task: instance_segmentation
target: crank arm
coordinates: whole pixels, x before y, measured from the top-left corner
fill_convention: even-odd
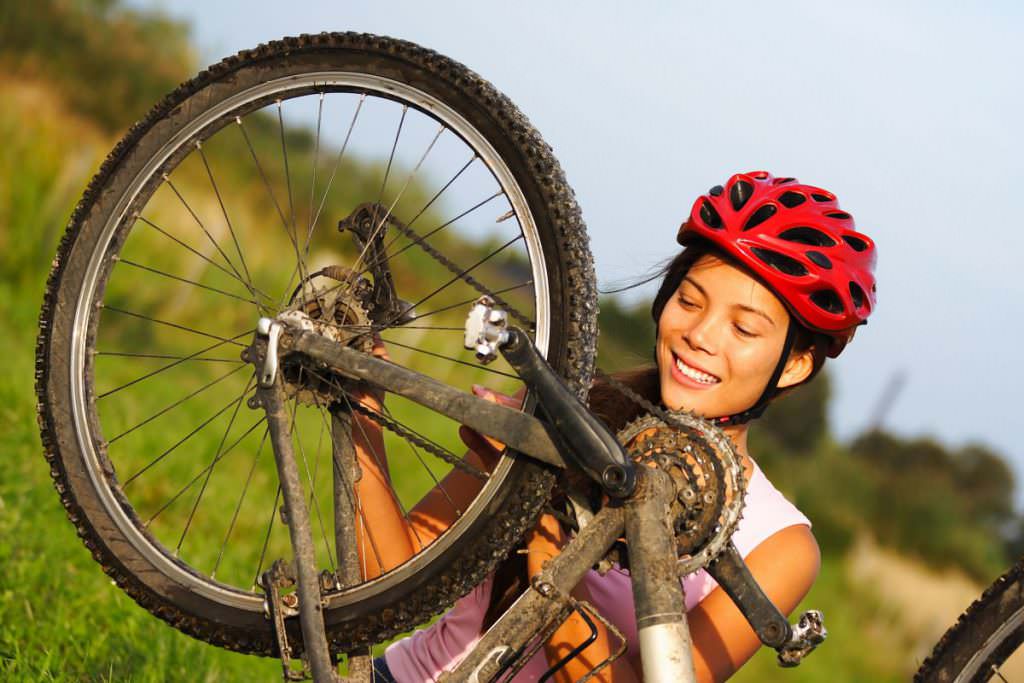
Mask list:
[[[706,570],[718,583],[734,602],[755,631],[762,643],[776,649],[781,666],[795,666],[828,636],[819,611],[812,610],[802,614],[796,627],[791,626],[785,617],[763,592],[739,554],[734,544],[730,542],[720,555],[707,566]]]
[[[364,380],[440,413],[485,435],[495,438],[513,449],[543,462],[562,468],[566,465],[545,424],[536,418],[518,410],[496,404],[454,388],[427,376],[341,345],[312,331],[301,331],[289,327],[282,335],[281,346],[289,352],[300,352],[331,367],[336,372],[351,379]]]

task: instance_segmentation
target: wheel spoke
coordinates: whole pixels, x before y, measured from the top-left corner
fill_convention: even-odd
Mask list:
[[[438,353],[429,351],[415,346],[404,344],[392,339],[383,339],[387,344],[391,344],[412,351],[433,357],[445,360],[472,368],[476,370],[482,370],[489,373],[514,379],[519,380],[519,376],[514,374],[498,370],[484,366],[478,363],[473,363]],[[392,328],[396,330],[402,328]]]
[[[209,382],[198,389],[162,409],[140,422],[108,440],[108,445],[113,443],[180,405],[186,401],[200,394],[236,373],[244,368],[244,365],[240,365],[225,374]]]
[[[325,528],[319,503],[317,499],[315,483],[304,450],[300,433],[296,433],[295,437],[300,457],[302,461],[310,487],[310,491],[311,505],[315,513],[321,531],[326,552],[328,556],[328,560],[332,571],[336,568]],[[296,400],[293,405],[293,415],[292,422],[294,423],[299,401]],[[300,369],[300,383],[302,373]]]
[[[474,153],[472,157],[438,190],[416,214],[405,224],[411,227],[454,183],[479,157]],[[398,240],[400,236],[393,236],[384,247],[384,252]]]
[[[408,109],[408,105],[403,105],[400,117],[386,167],[383,179],[374,205],[380,205],[387,185],[398,144]],[[352,269],[353,275],[348,284],[350,288],[354,281],[360,265],[375,239],[377,234],[390,214],[394,204],[387,211],[384,216],[371,231],[369,236],[355,260]]]
[[[226,253],[221,247],[219,243],[208,230],[200,217],[190,205],[166,173],[161,177],[171,189],[176,196],[218,253],[222,256],[230,269],[234,272],[238,279],[244,280],[235,265]]]
[[[193,436],[199,432],[234,405],[245,395],[243,394],[237,399],[232,399],[213,414],[204,420],[187,434],[127,479],[121,487],[125,489],[142,474],[147,471],[160,462]]]
[[[242,364],[246,363],[240,359],[204,357],[190,357],[167,354],[139,353],[127,352],[98,351],[93,354],[99,356],[124,357],[155,359],[163,359],[180,360],[194,362],[215,362],[237,364]],[[392,328],[397,330],[398,328]]]
[[[221,546],[218,552],[218,556],[210,575],[212,579],[216,577],[216,573],[219,568],[230,537],[233,531],[243,504],[250,486],[257,464],[266,442],[269,434],[269,425],[261,438],[260,444],[249,469],[240,495]]]
[[[236,335],[230,339],[214,338],[222,339],[218,343],[205,347],[194,353],[177,359],[172,362],[112,389],[97,395],[97,400],[102,399],[135,384],[155,376],[168,370],[199,357],[203,354],[230,343],[245,348],[246,346],[234,340],[252,334],[253,330],[247,330]],[[119,310],[108,307],[107,310]]]
[[[523,235],[520,234],[506,242],[500,247],[470,266],[461,270],[450,279],[430,293],[409,306],[400,314],[395,316],[386,324],[382,328],[389,327],[400,318],[402,314],[415,310],[415,308],[424,303],[457,281],[462,280],[470,273],[494,257],[519,240],[523,239]]]
[[[290,228],[289,235],[293,248],[296,261],[295,269],[299,275],[301,283],[308,279],[304,267],[304,260],[299,248],[295,212],[289,163],[283,118],[283,102],[279,98],[276,103],[278,116],[280,141],[285,175],[290,217]],[[305,304],[305,295],[301,292],[303,306]],[[292,282],[289,282],[289,286],[284,289],[286,294],[289,290]],[[281,306],[284,303],[282,299]]]
[[[193,286],[224,295],[260,307],[260,305],[257,301],[240,296],[236,294],[207,285],[148,266],[127,259],[121,258],[117,262],[126,265],[162,276],[171,279],[193,285]]]
[[[268,301],[272,301],[271,297],[250,282],[247,282],[237,274],[227,269],[222,265],[214,261],[191,246],[176,237],[142,215],[137,215],[137,219],[156,230],[171,240],[208,263],[242,284],[247,287],[254,296],[258,296]],[[267,308],[261,305],[262,310]]]
[[[474,297],[421,314],[418,314],[409,321],[412,322],[443,312],[456,308],[463,307],[472,304],[477,301],[480,297]],[[501,294],[532,285],[534,280],[529,280],[522,283],[504,288],[493,292],[495,294]],[[391,327],[390,329],[399,329],[408,325]]]
[[[378,453],[371,440],[362,425],[357,419],[352,421],[358,428],[375,462],[382,472],[389,472],[386,455]],[[410,523],[408,511],[392,487],[388,485],[387,489],[391,497],[400,510],[402,515],[416,539],[420,549],[426,547],[414,526]],[[355,411],[347,395],[343,394],[342,398],[350,413],[355,414]],[[384,570],[384,565],[380,564],[382,571]]]
[[[257,590],[265,559],[273,526],[274,519],[277,517],[282,490],[280,484],[278,484],[273,504],[267,526],[258,562],[257,571],[250,590],[254,592]]]
[[[215,465],[233,450],[233,448],[266,421],[266,417],[264,416],[251,426],[233,443],[229,447],[225,448],[218,458],[198,473],[168,501],[160,508],[143,524],[143,528],[147,528],[152,522],[186,492]]]
[[[200,143],[197,141],[196,146],[216,197],[233,242],[245,275],[243,285],[244,283],[252,296],[256,297],[256,290],[252,282],[252,277],[249,271],[235,231],[229,216],[224,202],[215,179],[210,165]]]
[[[415,445],[408,441],[406,442],[412,453],[420,464],[427,472],[437,489],[441,491],[443,496],[447,501],[457,517],[461,516],[462,512],[451,497],[446,488],[426,462]],[[394,416],[386,406],[382,406],[386,415],[393,420],[395,420]]]
[[[345,153],[353,130],[366,97],[365,93],[361,94],[350,123],[343,142],[338,153],[335,158],[333,168],[313,218],[312,226],[309,238],[306,248],[308,253],[309,245],[320,215],[326,202],[328,196],[341,161]]]
[[[385,254],[382,260],[389,263],[393,259],[400,255],[413,246],[420,246],[421,248],[426,244],[426,240],[432,236],[485,205],[502,194],[501,190],[469,208],[451,219],[443,223],[427,233],[421,236],[416,234],[409,230],[413,235],[410,242],[399,249],[393,254]],[[366,266],[363,270],[359,271],[358,276],[362,276],[369,272],[374,268],[383,264],[375,262]],[[391,239],[392,244],[398,237]],[[405,226],[408,230],[411,223]],[[408,233],[404,236],[409,237]]]
[[[317,120],[315,130],[315,136],[314,151],[311,166],[311,176],[310,199],[309,203],[310,209],[310,214],[302,251],[304,258],[308,257],[313,226],[314,208],[316,200],[316,190],[317,170],[319,158],[321,132],[325,94],[322,90],[319,94],[317,110]]]
[[[179,555],[181,547],[193,520],[199,505],[205,493],[215,465],[220,460],[226,442],[236,419],[244,398],[251,388],[255,379],[255,375],[248,380],[245,390],[235,403],[233,412],[219,444],[215,455],[207,469],[206,477],[194,502],[181,535],[175,548],[175,555]],[[237,441],[232,446],[237,445]]]

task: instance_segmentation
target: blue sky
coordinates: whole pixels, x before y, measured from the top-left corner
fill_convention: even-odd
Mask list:
[[[696,195],[738,171],[762,168],[831,189],[879,247],[879,305],[875,316],[832,370],[836,388],[832,417],[837,433],[845,439],[864,428],[889,380],[902,372],[906,384],[887,415],[885,426],[906,435],[931,434],[954,446],[978,439],[994,446],[1012,461],[1024,482],[1024,449],[1014,437],[1024,365],[1017,347],[1024,332],[1024,279],[1019,268],[1024,242],[1020,203],[1024,146],[1020,125],[1024,100],[1019,67],[1024,61],[1024,23],[1020,6],[1010,3],[894,2],[636,2],[304,2],[276,3],[132,0],[136,6],[157,7],[189,22],[205,63],[264,41],[304,32],[357,29],[419,42],[471,66],[514,100],[554,148],[583,207],[603,288],[631,281],[674,252],[676,229]]]

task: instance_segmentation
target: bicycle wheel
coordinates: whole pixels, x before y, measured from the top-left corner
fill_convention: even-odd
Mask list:
[[[932,653],[925,661],[915,676],[917,683],[975,683],[989,681],[1005,681],[1024,680],[1024,655],[1014,656],[1024,639],[1024,559],[1000,576],[961,616],[943,636]]]
[[[298,308],[339,326],[373,321],[395,361],[458,387],[476,381],[509,393],[521,385],[507,365],[479,366],[459,342],[466,311],[481,292],[494,292],[580,396],[590,384],[596,336],[595,285],[586,234],[574,196],[549,148],[510,101],[466,67],[408,42],[362,34],[320,34],[274,42],[224,60],[178,88],[128,133],[108,157],[77,206],[48,280],[37,347],[37,387],[41,434],[56,488],[85,545],[116,583],[146,609],[194,637],[238,651],[272,655],[276,645],[255,580],[274,558],[291,556],[264,417],[245,405],[254,388],[253,368],[238,359],[260,316]],[[333,650],[348,652],[405,631],[442,610],[480,581],[534,520],[549,493],[554,474],[534,462],[506,454],[472,500],[438,538],[404,563],[352,587],[327,591],[325,614]],[[334,569],[331,484],[330,377],[291,378],[289,400],[296,453],[305,477],[321,567]],[[392,395],[386,414],[404,429],[386,435],[394,498],[404,513],[445,476],[458,449],[457,425]],[[349,293],[375,285],[385,262],[407,315],[390,317]],[[387,232],[380,252],[349,234],[369,214],[373,236]]]

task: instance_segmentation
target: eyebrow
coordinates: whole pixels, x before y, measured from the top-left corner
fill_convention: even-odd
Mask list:
[[[734,307],[739,309],[759,316],[765,319],[774,327],[776,324],[767,313],[760,309],[742,304],[734,304]],[[683,281],[687,282],[696,288],[702,295],[707,296],[707,292],[702,286],[689,276],[685,276]]]

